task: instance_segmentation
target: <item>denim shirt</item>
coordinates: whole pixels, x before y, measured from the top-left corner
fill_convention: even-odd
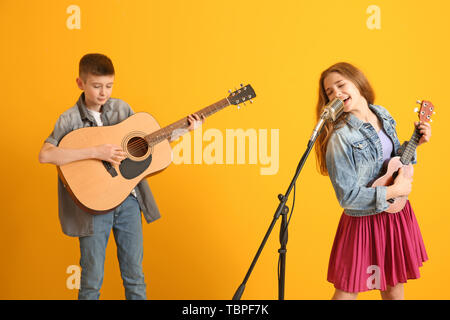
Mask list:
[[[327,169],[339,203],[347,215],[354,216],[365,216],[380,213],[388,208],[389,204],[386,200],[387,186],[369,187],[380,175],[383,167],[383,157],[382,144],[374,127],[369,123],[365,123],[349,113],[343,126],[335,130],[332,134],[327,145],[326,160]],[[369,107],[381,121],[383,129],[393,143],[393,153],[397,156],[405,146],[401,146],[396,132],[396,122],[385,108],[377,105],[369,104]],[[411,163],[416,164],[416,154]]]
[[[93,221],[93,215],[84,211],[74,202],[60,178],[58,175],[58,204],[59,218],[63,233],[69,236],[76,237],[88,236],[92,235],[94,231]],[[56,123],[53,131],[45,141],[58,147],[60,141],[67,133],[80,128],[93,126],[97,126],[95,119],[88,111],[84,103],[84,93],[82,93],[75,105],[61,114]],[[114,125],[126,119],[134,113],[130,106],[121,99],[110,98],[102,107],[101,119],[104,125]],[[146,179],[144,179],[135,187],[136,196],[142,213],[147,223],[149,223],[160,218],[160,213]]]

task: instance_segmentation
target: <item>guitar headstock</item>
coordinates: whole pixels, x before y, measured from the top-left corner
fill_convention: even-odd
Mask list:
[[[431,117],[435,112],[435,108],[431,102],[430,101],[422,100],[423,101],[417,100],[417,103],[420,104],[420,108],[416,108],[415,111],[418,112],[419,120],[422,122],[432,122]]]
[[[256,97],[256,95],[251,85],[249,85],[243,86],[241,83],[241,88],[234,91],[233,92],[229,91],[230,93],[228,97],[227,98],[230,103],[230,104],[237,105],[239,109],[240,108],[239,104],[244,102],[244,106],[246,101],[250,101],[250,103],[253,103],[252,98]]]

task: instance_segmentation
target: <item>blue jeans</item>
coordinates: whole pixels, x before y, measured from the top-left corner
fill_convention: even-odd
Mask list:
[[[133,195],[129,195],[123,203],[114,210],[108,213],[94,216],[94,235],[79,238],[81,255],[80,261],[80,265],[82,269],[79,294],[77,299],[98,299],[100,295],[100,290],[103,280],[105,254],[107,243],[112,228],[117,247],[117,254],[124,287],[126,299],[146,299],[146,286],[142,269],[143,251],[143,239],[141,213],[137,199]]]

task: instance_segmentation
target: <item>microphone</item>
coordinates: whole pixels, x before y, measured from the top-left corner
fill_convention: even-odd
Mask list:
[[[313,131],[313,132],[309,141],[309,143],[314,143],[325,122],[326,121],[330,120],[334,122],[341,114],[343,111],[344,103],[341,99],[337,98],[335,98],[335,99],[329,102],[324,108],[317,124]]]

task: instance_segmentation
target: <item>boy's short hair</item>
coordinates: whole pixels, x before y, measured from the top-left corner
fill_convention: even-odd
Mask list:
[[[95,75],[103,76],[104,75],[115,75],[114,67],[110,58],[102,54],[94,53],[92,54],[87,54],[82,57],[79,64],[79,77],[85,81],[86,77],[89,73]]]

